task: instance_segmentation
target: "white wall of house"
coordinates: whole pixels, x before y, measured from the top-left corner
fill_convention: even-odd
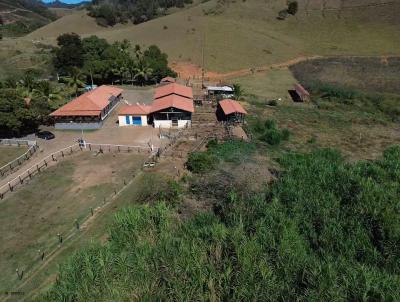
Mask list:
[[[157,128],[171,128],[172,126],[172,121],[170,120],[154,120],[154,127]],[[178,128],[183,128],[187,125],[190,126],[191,124],[191,120],[178,120]]]
[[[119,126],[139,126],[137,125],[133,125],[133,116],[135,116],[136,117],[140,115],[119,115],[118,118],[119,122]],[[147,116],[145,115],[141,115],[141,126],[146,126],[148,125],[147,120]],[[129,118],[129,124],[127,124],[127,121],[126,116],[130,117]]]

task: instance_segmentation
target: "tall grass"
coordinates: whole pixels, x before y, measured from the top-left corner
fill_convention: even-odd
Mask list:
[[[353,164],[346,163],[340,154],[333,150],[319,150],[309,154],[289,153],[280,159],[283,171],[276,182],[267,190],[267,194],[241,199],[233,191],[217,204],[212,212],[198,214],[186,221],[179,220],[172,210],[163,203],[131,207],[118,213],[110,230],[109,242],[105,246],[93,245],[77,253],[60,268],[59,280],[47,294],[41,297],[40,301],[141,301],[146,300],[204,301],[400,301],[400,224],[398,203],[400,195],[400,146],[387,149],[380,160]]]

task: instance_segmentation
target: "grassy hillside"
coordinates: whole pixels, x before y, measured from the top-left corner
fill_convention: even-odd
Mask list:
[[[321,11],[321,1],[308,1],[310,4],[306,10],[305,1],[300,1],[300,9],[297,15],[282,21],[277,19],[278,12],[285,7],[285,1],[275,0],[268,1],[252,0],[231,2],[225,1],[226,5],[221,5],[220,1],[213,0],[139,25],[120,25],[110,28],[103,28],[97,25],[94,20],[81,11],[65,17],[30,34],[27,39],[42,39],[53,43],[58,35],[65,32],[75,32],[87,35],[96,34],[111,41],[125,39],[145,45],[156,44],[169,54],[172,60],[192,62],[202,64],[202,45],[204,45],[206,69],[217,71],[228,71],[245,68],[257,67],[288,60],[301,55],[342,55],[353,54],[362,55],[399,54],[398,42],[392,38],[400,34],[399,22],[394,12],[400,8],[400,3],[376,6],[367,6],[338,10],[338,6],[330,6]],[[366,1],[353,1],[345,3],[353,5],[365,5]],[[328,3],[334,4],[335,0]]]
[[[51,12],[47,7],[37,0],[0,0],[0,20],[2,25],[0,31],[4,36],[19,36],[30,32],[38,28],[55,20],[57,16]]]

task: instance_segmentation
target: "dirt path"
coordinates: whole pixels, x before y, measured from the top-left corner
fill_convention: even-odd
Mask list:
[[[205,72],[204,77],[211,81],[220,81],[243,76],[250,75],[257,73],[265,72],[270,69],[275,69],[286,68],[293,65],[304,61],[313,59],[322,58],[322,56],[315,55],[313,56],[301,56],[284,62],[261,66],[256,68],[250,68],[242,69],[224,73],[221,73],[210,71]],[[169,66],[178,73],[179,77],[184,79],[195,78],[200,78],[202,75],[202,71],[201,67],[192,63],[178,62],[174,62]]]

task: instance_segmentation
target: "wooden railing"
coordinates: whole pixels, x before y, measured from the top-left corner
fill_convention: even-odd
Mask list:
[[[91,143],[81,144],[77,143],[62,149],[51,154],[42,159],[20,174],[0,187],[0,200],[2,200],[5,196],[7,194],[14,191],[17,187],[21,186],[28,180],[32,179],[32,178],[50,165],[55,163],[59,160],[78,151],[96,151],[101,153],[108,152],[136,152],[140,154],[147,154],[150,156],[157,154],[159,152],[159,148],[155,148],[151,146],[135,146],[123,145],[105,144]]]
[[[22,165],[22,163],[32,157],[32,156],[38,149],[39,148],[36,141],[23,140],[3,139],[0,142],[1,145],[13,146],[17,146],[19,147],[24,146],[28,146],[28,150],[23,154],[10,162],[1,167],[0,168],[0,176],[2,177],[6,175],[7,173],[15,171],[15,169]]]

